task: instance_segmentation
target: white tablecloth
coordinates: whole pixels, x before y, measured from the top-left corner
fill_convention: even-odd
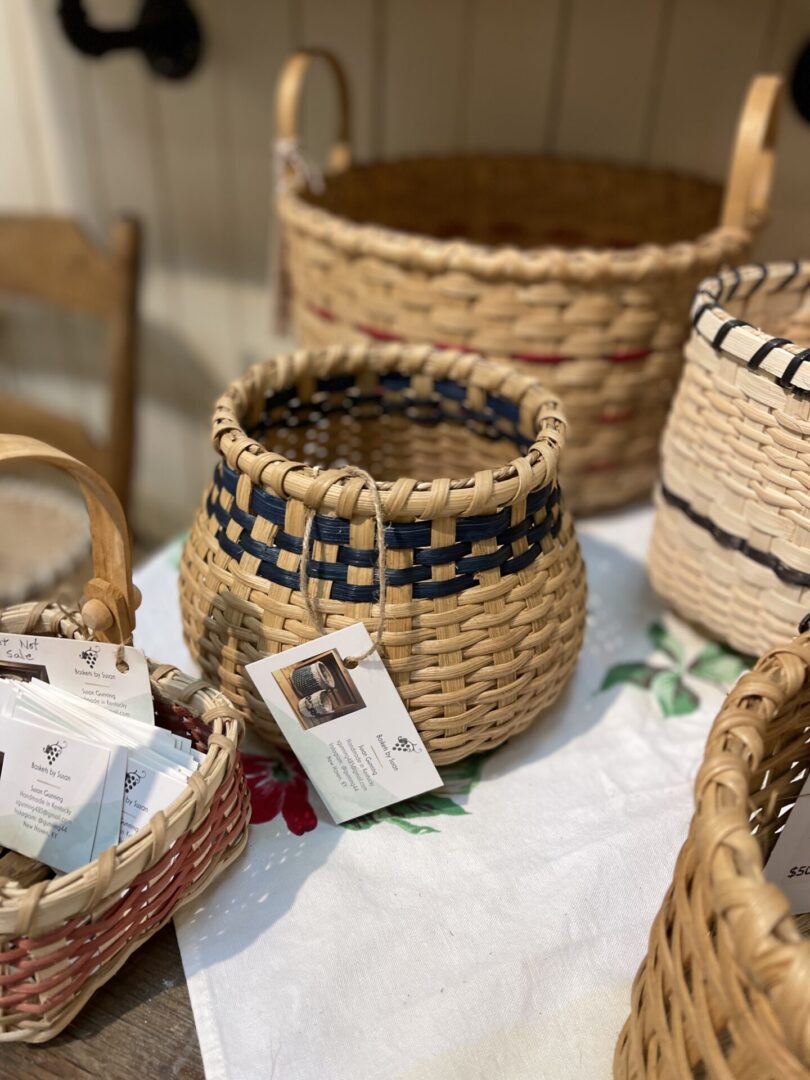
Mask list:
[[[608,1077],[616,1038],[629,1007],[630,988],[691,814],[691,787],[709,725],[743,661],[702,641],[661,609],[647,585],[643,563],[652,515],[644,509],[583,523],[579,529],[590,585],[588,632],[578,672],[562,700],[529,731],[487,757],[447,770],[447,791],[380,814],[359,829],[334,826],[289,760],[251,758],[257,816],[246,855],[176,925],[208,1080],[310,1080],[526,1078],[556,1080]],[[181,638],[176,596],[178,545],[171,546],[136,575],[143,594],[136,641],[152,656],[194,670]]]

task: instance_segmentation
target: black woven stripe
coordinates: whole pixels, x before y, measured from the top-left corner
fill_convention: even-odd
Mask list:
[[[706,311],[716,308],[718,305],[717,300],[713,299],[712,300],[705,302],[697,308],[692,318],[692,323],[693,327],[697,328],[699,320]]]
[[[756,266],[760,271],[760,277],[756,280],[747,294],[746,299],[750,299],[761,287],[769,276],[767,268],[764,263],[757,263]]]
[[[792,357],[782,374],[778,379],[778,384],[784,388],[792,385],[792,380],[798,370],[807,359],[810,358],[810,348],[807,348]]]
[[[722,547],[740,552],[751,560],[772,570],[781,581],[793,586],[805,587],[810,586],[810,574],[791,568],[771,554],[755,548],[744,539],[729,533],[719,527],[707,517],[695,511],[687,501],[671,492],[662,484],[660,489],[662,496],[667,503],[681,511],[690,521],[707,531]]]
[[[729,272],[732,277],[733,281],[726,295],[725,300],[728,301],[732,300],[738,289],[741,281],[741,276],[738,268],[735,267]]]
[[[799,274],[801,270],[801,263],[797,260],[793,260],[792,264],[793,268],[792,272],[774,289],[772,291],[775,293],[785,290],[795,279]]]
[[[718,329],[712,341],[712,348],[719,349],[729,332],[735,327],[751,325],[744,320],[737,318],[732,318],[725,321]]]
[[[790,343],[788,339],[775,337],[764,343],[752,356],[749,360],[747,366],[754,369],[759,368],[763,361],[771,351],[777,348]]]

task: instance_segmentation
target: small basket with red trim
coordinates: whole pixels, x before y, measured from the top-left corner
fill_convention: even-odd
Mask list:
[[[764,75],[753,81],[741,119],[726,190],[716,183],[664,171],[543,157],[470,155],[352,164],[350,146],[350,119],[346,78],[336,58],[320,49],[294,54],[282,73],[277,93],[278,210],[282,232],[282,259],[299,343],[309,346],[376,341],[429,343],[521,363],[562,399],[571,428],[562,480],[571,509],[581,512],[616,506],[648,493],[656,477],[658,441],[681,367],[681,346],[688,330],[688,307],[696,285],[707,274],[742,260],[767,211],[780,79]],[[314,58],[327,63],[339,89],[341,124],[322,183],[302,157],[296,119],[305,75]]]
[[[177,909],[199,895],[245,848],[250,802],[237,746],[243,724],[226,698],[201,680],[149,661],[156,724],[188,736],[207,757],[182,794],[165,810],[154,815],[147,826],[87,865],[57,878],[43,865],[11,852],[0,856],[0,1041],[43,1042],[57,1035],[138,947],[170,920]],[[131,581],[129,540],[123,512],[110,487],[86,465],[33,439],[0,434],[0,462],[28,461],[51,465],[67,473],[81,484],[90,517],[95,576],[85,589],[87,600],[81,612],[68,610],[58,603],[22,604],[0,610],[0,631],[121,642],[130,641],[138,595]]]

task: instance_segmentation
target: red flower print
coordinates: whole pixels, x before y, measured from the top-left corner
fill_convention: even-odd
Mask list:
[[[278,749],[272,756],[242,753],[242,757],[247,783],[250,790],[252,807],[251,824],[261,824],[274,819],[280,811],[288,828],[297,837],[314,829],[317,824],[317,817],[309,802],[309,791],[305,774],[293,754]]]

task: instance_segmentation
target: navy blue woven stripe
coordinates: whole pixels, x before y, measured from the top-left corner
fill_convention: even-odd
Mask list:
[[[512,551],[512,542],[525,535],[532,546],[548,535],[555,535],[559,529],[559,517],[551,512],[558,501],[555,497],[542,521],[533,525],[530,518],[496,536],[498,547],[495,551],[477,555],[470,554],[471,543],[463,542],[439,548],[426,548],[414,553],[414,565],[406,568],[388,568],[386,578],[390,585],[406,585],[430,579],[430,566],[455,563],[456,574],[478,573],[508,564]],[[271,546],[254,539],[244,525],[246,514],[233,505],[230,515],[215,498],[209,498],[207,510],[220,524],[220,538],[226,537],[225,531],[230,520],[236,521],[244,527],[238,542],[228,541],[230,554],[239,549],[255,557],[265,564],[276,566],[280,550],[300,554],[302,550],[302,539],[279,530]],[[338,553],[337,562],[327,563],[321,560],[310,560],[309,571],[311,577],[332,581],[347,582],[349,566],[371,568],[377,563],[376,551],[341,547]]]
[[[294,409],[286,408],[283,426],[294,427],[331,415],[350,415],[357,408],[364,419],[380,418],[394,413],[407,414],[410,422],[423,426],[434,426],[446,422],[453,423],[476,424],[474,431],[480,437],[491,441],[506,440],[513,443],[521,453],[526,453],[533,441],[520,433],[516,427],[505,430],[494,423],[493,413],[513,423],[517,422],[517,407],[510,403],[493,399],[491,412],[475,410],[461,404],[452,412],[445,410],[433,399],[411,399],[395,402],[386,402],[375,394],[352,396],[350,408],[343,401],[335,404],[303,405]],[[265,416],[247,432],[251,438],[261,441],[267,431],[279,425]]]
[[[496,537],[498,547],[494,551],[476,555],[470,553],[471,541],[467,540],[440,548],[428,548],[414,551],[414,566],[386,569],[386,580],[389,586],[410,586],[414,598],[435,598],[459,593],[479,584],[475,575],[498,568],[502,575],[515,573],[529,566],[541,553],[541,540],[547,536],[557,537],[561,526],[561,516],[556,510],[558,495],[556,488],[550,495],[545,489],[531,494],[526,504],[536,504],[530,515],[546,505],[546,512],[541,522],[533,523],[531,515],[525,521],[503,529]],[[216,539],[222,549],[233,558],[238,559],[246,552],[259,560],[258,575],[295,591],[299,589],[299,571],[285,570],[277,565],[282,550],[301,554],[302,540],[279,530],[272,546],[254,540],[246,523],[256,520],[233,504],[229,513],[221,505],[213,491],[208,500],[208,511],[220,524]],[[379,583],[357,585],[348,583],[348,566],[375,567],[376,552],[343,547],[339,552],[337,562],[310,559],[309,576],[333,583],[330,594],[336,600],[371,604],[378,597]],[[431,581],[431,566],[454,563],[455,577],[445,581]],[[243,526],[238,540],[229,540],[226,530],[232,520]],[[502,522],[503,511],[486,519],[458,519],[457,529],[465,522]],[[515,555],[511,543],[524,535],[530,544],[527,550]]]
[[[230,514],[222,509],[217,498],[209,499],[209,512],[215,514],[220,524],[224,526],[231,517],[248,531],[252,531],[256,515],[279,527],[284,525],[287,501],[254,486],[251,496],[251,514],[240,510],[233,503]],[[507,506],[499,514],[458,518],[456,525],[456,542],[471,542],[500,537],[510,527],[511,511]],[[431,543],[431,523],[427,522],[389,523],[385,531],[386,546],[392,549],[406,549],[429,548]],[[350,523],[345,519],[318,514],[313,524],[313,539],[326,543],[350,546]],[[227,466],[219,464],[215,476],[215,483],[234,496],[239,475]],[[535,515],[549,500],[551,489],[546,487],[530,493],[527,499],[527,516]],[[558,492],[554,489],[553,496],[556,502]],[[504,538],[502,542],[511,542],[511,538]]]
[[[377,390],[370,393],[359,393],[354,376],[345,375],[319,379],[316,383],[316,400],[302,401],[291,407],[290,403],[298,398],[298,388],[290,387],[268,396],[264,404],[263,416],[249,434],[259,439],[263,433],[277,425],[295,426],[299,423],[335,413],[350,414],[358,408],[362,408],[362,415],[384,415],[390,413],[407,413],[414,422],[424,425],[445,422],[479,422],[485,430],[478,430],[479,435],[493,439],[509,438],[524,452],[532,443],[518,431],[520,408],[514,402],[493,394],[487,394],[485,410],[474,410],[467,405],[467,388],[451,379],[435,381],[432,395],[427,398],[390,398],[385,392],[398,394],[411,388],[411,377],[400,373],[391,373],[380,376]],[[339,395],[336,401],[317,401],[317,394]],[[498,419],[509,421],[509,431],[502,431],[497,424]],[[280,420],[270,414],[279,409],[284,408],[284,418]],[[442,400],[454,403],[450,410],[443,407]]]

